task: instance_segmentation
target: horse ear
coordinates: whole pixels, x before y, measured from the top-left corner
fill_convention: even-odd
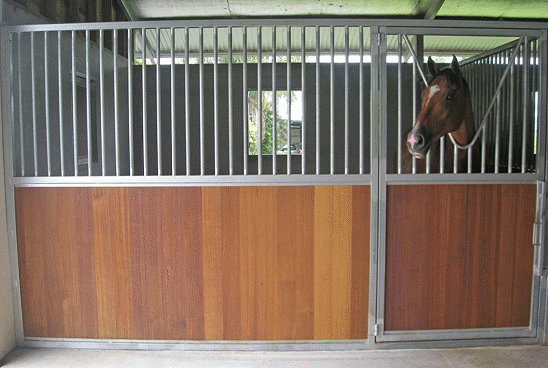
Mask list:
[[[438,67],[432,59],[433,58],[429,57],[427,63],[428,70],[431,76],[434,77],[438,75],[439,73],[439,69]]]
[[[453,73],[457,75],[460,74],[460,70],[458,61],[455,55],[453,55],[453,58],[451,64],[451,69]]]

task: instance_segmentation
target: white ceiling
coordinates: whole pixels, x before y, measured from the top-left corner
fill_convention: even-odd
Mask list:
[[[176,18],[208,18],[221,17],[225,18],[246,17],[314,16],[351,16],[423,18],[430,14],[446,17],[487,17],[497,19],[523,18],[528,19],[537,19],[548,18],[548,0],[491,0],[487,1],[469,0],[120,0],[130,16],[135,20],[141,19]]]

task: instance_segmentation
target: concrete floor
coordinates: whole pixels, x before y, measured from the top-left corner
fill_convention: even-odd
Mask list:
[[[356,367],[365,368],[369,367],[382,368],[419,368],[456,367],[460,368],[483,367],[510,368],[518,367],[537,368],[548,368],[548,346],[513,346],[506,347],[412,350],[384,350],[337,352],[203,352],[94,350],[30,349],[17,349],[5,358],[3,368],[52,368],[56,367],[107,368],[129,367],[134,368],[157,368],[180,367],[188,368],[229,367],[253,367],[276,368],[280,367],[301,368],[334,368],[339,367],[352,368]]]

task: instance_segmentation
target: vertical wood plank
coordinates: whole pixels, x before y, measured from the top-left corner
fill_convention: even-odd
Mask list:
[[[131,338],[130,328],[131,324],[131,311],[128,307],[132,299],[132,276],[131,251],[132,245],[129,238],[130,224],[126,188],[92,188],[93,201],[92,208],[95,276],[97,303],[97,317],[99,326],[99,334],[100,338],[119,339],[126,339]]]
[[[316,187],[315,191],[314,212],[315,239],[314,252],[314,336],[317,339],[340,339],[350,335],[351,275],[351,236],[352,220],[351,187]]]
[[[90,190],[86,189],[72,188],[17,188],[15,192],[21,289],[25,331],[26,336],[45,337],[69,337],[76,338],[97,335],[97,320],[89,317],[97,314],[95,293],[92,239],[92,227],[91,218],[85,215],[91,212]]]

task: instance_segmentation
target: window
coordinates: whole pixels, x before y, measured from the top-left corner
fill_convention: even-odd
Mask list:
[[[272,155],[274,149],[277,154],[287,154],[288,148],[288,121],[290,121],[290,146],[291,154],[299,155],[302,154],[302,132],[303,110],[302,112],[303,100],[302,91],[291,91],[289,96],[287,91],[276,91],[276,97],[274,102],[273,91],[262,91],[262,117],[259,105],[259,97],[257,91],[248,91],[248,153],[256,156],[259,152],[260,142],[262,145],[262,155]],[[289,101],[291,101],[291,118],[288,117],[288,109]],[[262,121],[262,132],[261,137],[259,137],[259,121]],[[276,111],[276,115],[274,117],[274,107]]]

